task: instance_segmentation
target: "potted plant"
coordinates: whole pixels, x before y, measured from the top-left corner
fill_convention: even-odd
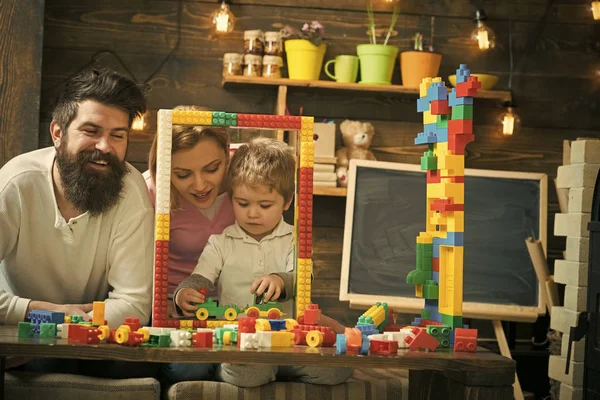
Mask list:
[[[424,46],[422,33],[416,33],[413,39],[413,50],[400,53],[400,64],[402,80],[402,85],[408,87],[419,87],[423,78],[430,77],[436,77],[439,71],[442,55],[434,52],[433,44],[434,32],[434,17],[431,17],[431,25],[430,42],[428,46]]]
[[[325,27],[318,21],[312,21],[309,23],[305,23],[300,30],[290,26],[285,26],[282,31],[282,38],[286,39],[284,44],[286,53],[288,71],[290,79],[311,80],[318,80],[319,78],[327,45],[324,42]]]
[[[368,84],[391,84],[391,80],[396,58],[400,48],[387,44],[392,33],[398,18],[399,10],[397,0],[393,0],[391,3],[393,7],[391,22],[383,43],[377,43],[373,5],[371,1],[368,2],[367,8],[367,12],[369,19],[369,30],[368,32],[370,43],[357,46],[357,52],[360,62],[361,79],[359,83]]]

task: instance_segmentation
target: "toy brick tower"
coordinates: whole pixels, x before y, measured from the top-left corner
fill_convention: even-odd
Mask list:
[[[471,77],[466,65],[461,64],[457,72],[457,85],[450,93],[440,78],[424,78],[420,86],[420,97],[417,101],[417,111],[423,113],[424,131],[418,134],[414,144],[427,144],[428,148],[421,160],[421,169],[427,171],[426,230],[417,236],[417,261],[416,268],[407,275],[407,283],[415,285],[417,297],[425,298],[425,306],[421,314],[421,324],[443,324],[453,329],[462,327],[464,236],[464,157],[466,145],[474,140],[472,119],[473,115],[473,99],[481,85],[475,77]]]

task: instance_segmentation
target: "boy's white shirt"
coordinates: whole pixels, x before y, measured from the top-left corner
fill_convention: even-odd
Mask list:
[[[221,305],[235,305],[241,308],[254,304],[254,296],[250,292],[251,285],[256,278],[275,273],[293,272],[295,263],[294,258],[293,226],[286,223],[282,218],[272,233],[266,236],[259,242],[246,233],[237,222],[227,228],[220,234],[211,236],[192,274],[202,275],[213,283],[218,279],[219,300]],[[282,303],[282,311],[288,315],[293,315],[293,300],[289,300]]]

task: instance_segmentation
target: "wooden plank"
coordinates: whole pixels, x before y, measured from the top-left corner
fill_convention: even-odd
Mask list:
[[[44,0],[38,0],[31,2],[24,2],[17,0],[8,0],[3,2],[0,17],[0,75],[2,83],[0,94],[0,134],[0,167],[12,158],[22,153],[36,149],[38,145],[38,136],[40,97],[41,63],[43,35]]]
[[[324,187],[314,186],[313,191],[313,195],[318,196],[332,196],[345,197],[346,195],[347,189],[343,187]]]
[[[362,91],[379,93],[400,94],[406,94],[418,97],[419,92],[419,88],[411,88],[400,85],[371,85],[355,83],[341,83],[332,81],[320,80],[296,80],[284,78],[267,78],[261,77],[257,78],[241,76],[228,76],[223,79],[223,86],[227,88],[233,85],[251,85],[274,86],[287,86],[351,91]],[[511,95],[509,91],[493,90],[480,90],[478,94],[477,98],[490,99],[498,100],[502,102],[511,100]]]

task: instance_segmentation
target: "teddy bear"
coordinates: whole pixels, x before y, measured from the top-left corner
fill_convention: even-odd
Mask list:
[[[350,159],[357,159],[376,160],[373,152],[369,150],[375,131],[372,124],[359,121],[346,120],[341,123],[340,128],[342,136],[343,147],[336,151],[337,162],[336,173],[339,186],[346,187],[348,183],[348,168]]]

